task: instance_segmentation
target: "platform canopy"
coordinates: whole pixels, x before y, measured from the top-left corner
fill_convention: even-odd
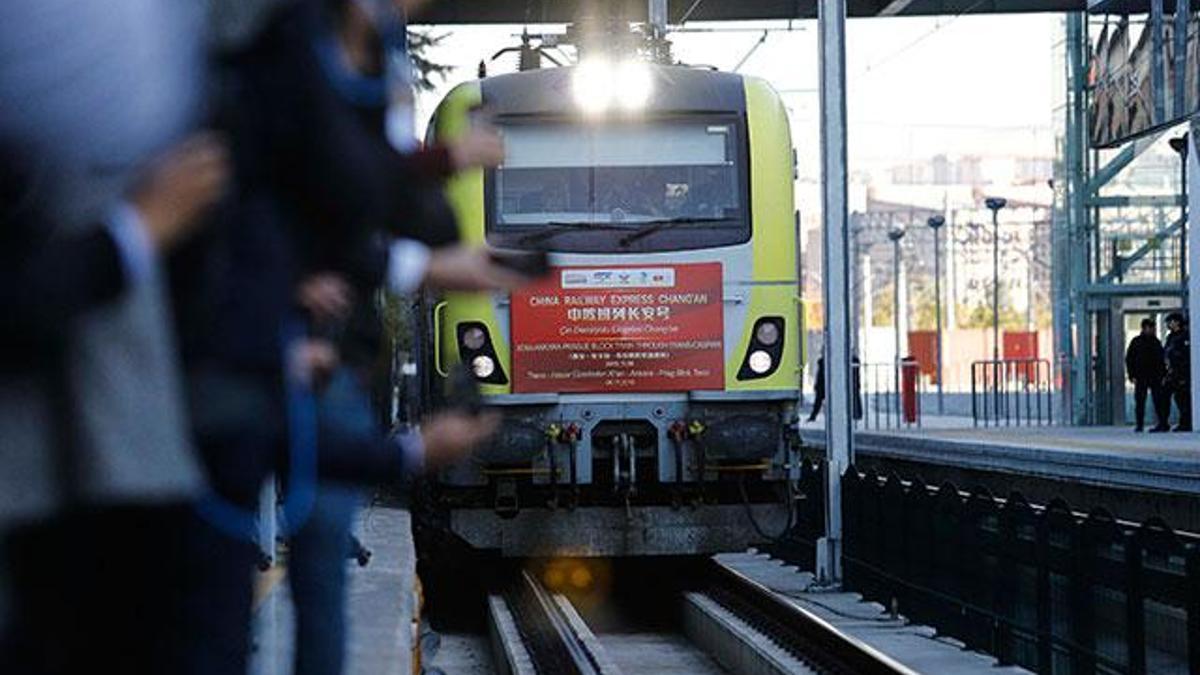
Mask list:
[[[463,24],[472,23],[567,23],[576,20],[583,11],[617,12],[633,21],[646,21],[648,3],[643,0],[438,0],[412,18],[413,23]],[[942,15],[1000,13],[1059,12],[1088,9],[1088,0],[847,0],[848,14],[853,17]],[[688,21],[716,21],[815,18],[817,9],[817,0],[677,0],[668,0],[669,23],[679,23],[686,14]]]
[[[1088,11],[1097,14],[1105,13],[1118,14],[1143,14],[1151,12],[1151,0],[1087,0]],[[1175,13],[1175,0],[1163,0],[1164,13],[1171,14]],[[1196,10],[1199,3],[1194,0],[1189,4],[1192,10]]]

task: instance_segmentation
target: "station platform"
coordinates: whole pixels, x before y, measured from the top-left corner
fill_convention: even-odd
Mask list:
[[[408,512],[402,509],[375,507],[362,510],[356,532],[364,545],[373,552],[370,563],[363,568],[348,560],[348,638],[346,675],[410,675],[412,668],[412,627],[410,622],[413,612],[414,553]],[[261,576],[260,585],[262,592],[255,613],[255,648],[251,671],[252,675],[289,675],[292,671],[293,656],[294,616],[284,570],[278,568]]]
[[[375,553],[369,565],[360,567],[348,560],[350,590],[348,611],[349,629],[347,675],[412,675],[412,611],[413,551],[408,512],[384,507],[365,511],[356,530],[365,545]],[[812,575],[756,551],[717,555],[718,561],[743,573],[817,615],[840,630],[868,644],[921,673],[1025,673],[1017,667],[998,667],[993,656],[964,650],[960,642],[939,636],[930,627],[913,624],[902,615],[892,616],[881,604],[863,601],[858,594],[816,588]],[[278,567],[260,577],[260,594],[255,611],[253,675],[289,675],[292,671],[294,617],[284,569]],[[433,665],[444,673],[493,673],[490,646],[485,638],[475,638],[467,645],[462,636],[445,636]]]
[[[953,673],[957,675],[1014,674],[1030,672],[1015,666],[998,666],[995,658],[986,654],[965,650],[961,642],[941,636],[931,627],[912,623],[900,613],[893,615],[880,603],[866,602],[856,593],[818,588],[814,583],[814,576],[762,553],[752,550],[746,553],[722,554],[715,557],[719,562],[744,574],[819,617],[840,631],[867,644],[917,672],[926,673]]]
[[[858,468],[897,472],[903,477],[918,475],[927,482],[951,481],[961,488],[982,484],[1000,497],[1017,490],[1038,504],[1060,496],[1082,511],[1101,505],[1120,518],[1140,521],[1157,514],[1179,529],[1195,531],[1200,527],[1200,433],[1135,433],[1131,427],[972,427],[970,419],[925,417],[921,427],[858,431],[855,435]],[[824,447],[824,430],[820,421],[801,430],[801,437],[808,448]]]

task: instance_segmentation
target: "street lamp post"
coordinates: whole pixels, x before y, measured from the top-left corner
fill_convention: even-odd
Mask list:
[[[995,419],[999,419],[1001,405],[1000,390],[1001,367],[1000,332],[1000,317],[999,313],[1000,301],[999,268],[999,237],[998,212],[1006,206],[1006,199],[998,197],[990,197],[985,200],[985,205],[992,211],[993,233],[993,385],[994,393],[993,400]]]
[[[895,354],[894,359],[895,397],[897,420],[900,419],[901,400],[900,396],[901,364],[903,356],[901,338],[901,252],[900,243],[905,235],[904,227],[893,227],[888,233],[888,237],[893,243],[893,269],[894,273],[893,298],[893,315]]]
[[[1173,150],[1179,154],[1181,161],[1180,192],[1182,196],[1181,217],[1180,252],[1180,281],[1184,289],[1186,300],[1187,284],[1187,264],[1188,260],[1187,249],[1187,227],[1188,223],[1187,204],[1188,180],[1187,173],[1189,138],[1189,134],[1185,133],[1183,136],[1170,139],[1169,144]]]
[[[999,262],[999,243],[998,214],[1007,204],[1006,199],[998,197],[986,198],[985,203],[988,209],[992,211],[993,235],[993,360],[999,362],[1000,358],[1000,318],[999,311],[1000,305]]]
[[[933,230],[934,238],[934,262],[936,341],[936,365],[938,396],[938,415],[944,415],[943,376],[943,329],[941,299],[940,244],[940,229],[946,223],[943,215],[934,215],[928,218],[927,224]]]

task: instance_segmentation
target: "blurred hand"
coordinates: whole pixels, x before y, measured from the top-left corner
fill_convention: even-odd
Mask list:
[[[227,184],[231,173],[227,146],[221,136],[212,132],[200,132],[186,139],[154,162],[136,184],[130,196],[130,201],[143,221],[152,244],[160,251],[167,251],[194,231],[203,222],[199,216],[219,198]]]
[[[486,248],[478,246],[456,245],[432,250],[425,278],[426,284],[444,290],[471,291],[502,290],[511,290],[526,284],[529,280],[520,274],[495,263]]]
[[[330,272],[321,272],[306,277],[300,284],[297,290],[297,302],[311,313],[316,320],[326,322],[337,321],[345,318],[349,313],[352,305],[353,293],[348,282],[338,274]]]
[[[324,385],[340,363],[340,357],[336,348],[330,341],[316,338],[307,338],[295,344],[290,352],[289,369],[292,379],[315,388],[319,388]]]
[[[492,436],[499,427],[500,415],[494,411],[474,416],[460,412],[442,412],[431,417],[422,424],[421,435],[425,450],[425,463],[427,467],[435,468],[456,462],[469,456],[474,449]]]
[[[448,148],[452,163],[456,170],[481,167],[493,167],[501,163],[505,156],[504,144],[500,135],[491,129],[471,128],[465,136],[449,141]]]

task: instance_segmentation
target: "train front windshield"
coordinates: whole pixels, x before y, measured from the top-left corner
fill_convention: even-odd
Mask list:
[[[493,244],[522,248],[538,247],[581,252],[640,252],[736,244],[749,239],[742,127],[733,119],[668,119],[649,121],[614,121],[610,123],[521,121],[501,125],[506,145],[506,161],[488,176],[488,237]]]

